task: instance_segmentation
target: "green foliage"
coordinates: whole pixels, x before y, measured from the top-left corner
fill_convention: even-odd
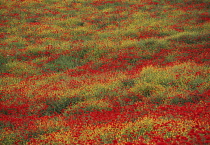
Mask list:
[[[198,86],[199,87],[202,83],[204,83],[208,80],[205,80],[205,79],[201,77],[198,77],[194,79],[189,82],[189,84],[193,90],[196,90]]]
[[[89,54],[87,59],[90,61],[96,61],[97,63],[98,59],[99,59],[103,56],[105,56],[107,54],[108,50],[106,49],[102,49],[97,46],[95,46],[95,47],[90,49],[90,52],[92,52],[91,55]]]
[[[146,59],[147,60],[152,58],[152,55],[142,55],[142,59]]]
[[[132,59],[128,59],[128,63],[129,63],[134,66],[138,63],[137,62],[141,60],[140,58],[130,58]]]
[[[0,55],[0,73],[6,73],[7,71],[5,64],[6,65],[8,61],[8,58],[2,55]]]
[[[187,1],[179,0],[170,0],[169,2],[172,4],[176,4],[180,3],[183,4],[188,5],[192,4],[190,5],[194,4],[198,4],[203,2],[204,1],[206,0],[185,0]]]
[[[128,87],[133,87],[135,83],[136,82],[132,79],[126,79],[122,81],[123,86]]]
[[[201,75],[195,76],[196,73],[201,73],[203,70],[203,74],[207,74],[207,70],[205,67],[198,66],[192,63],[184,63],[182,64],[176,65],[172,67],[164,68],[152,67],[154,66],[147,67],[142,70],[141,73],[140,77],[134,80],[134,85],[128,90],[130,91],[144,96],[145,97],[149,97],[149,102],[153,103],[154,104],[160,104],[167,103],[168,99],[170,100],[171,104],[180,104],[184,105],[186,103],[194,103],[198,102],[201,98],[197,95],[193,95],[189,93],[184,92],[186,91],[190,92],[193,91],[198,90],[199,93],[201,93],[205,90],[209,89],[208,84],[209,86],[209,79],[208,74],[207,76]],[[174,97],[180,94],[183,94],[183,97]],[[132,101],[132,97],[128,97],[131,99]],[[137,100],[141,102],[141,99]]]
[[[208,81],[209,80],[208,69],[206,67],[202,66],[198,66],[192,63],[182,63],[184,64],[176,65],[172,68],[172,70],[175,74],[176,73],[178,78],[177,78],[175,82],[180,88],[188,90],[196,90],[196,89],[200,91],[202,90],[202,87],[199,86],[203,86],[204,89],[205,87],[205,85],[201,85],[206,83],[209,84]],[[194,76],[197,74],[195,73],[206,74],[206,76],[202,75]]]
[[[143,100],[143,96],[141,95],[135,94],[131,95],[127,94],[128,95],[123,95],[122,97],[118,98],[118,102],[120,102],[120,105],[123,106],[132,105],[136,103],[137,102],[141,102]]]
[[[130,29],[132,30],[128,30],[124,32],[125,34],[123,35],[131,38],[137,38],[138,37],[137,30],[133,29],[134,30]]]
[[[172,35],[168,37],[165,38],[168,40],[173,41],[181,43],[192,44],[196,44],[204,42],[208,42],[209,40],[209,34],[207,34],[203,33],[203,34],[199,32],[192,32],[189,31],[185,32],[181,32],[177,34]]]
[[[105,39],[111,37],[109,38],[113,37],[113,34],[109,33],[99,33],[98,35],[101,39]]]
[[[179,55],[172,53],[167,55],[166,55],[164,59],[166,63],[169,62],[171,62],[176,61],[176,57]]]
[[[80,50],[76,52],[75,51],[75,56],[76,56],[81,59],[82,59],[82,62],[84,58],[85,59],[85,57],[89,52],[90,51],[86,48],[85,48],[81,50]],[[85,60],[84,60],[84,61],[85,61]]]
[[[22,77],[26,76],[25,77],[29,76],[36,75],[40,74],[40,69],[36,68],[38,67],[33,66],[21,61],[15,60],[11,61],[11,60],[5,65],[4,70],[5,68],[6,72],[17,75],[18,76],[24,76]]]
[[[136,139],[140,136],[144,136],[146,139],[148,136],[144,134],[147,133],[153,130],[153,128],[155,121],[153,119],[147,118],[142,118],[144,119],[139,119],[132,123],[130,123],[123,128],[120,132],[120,133],[122,140],[131,141]]]
[[[157,97],[152,97],[150,100],[151,103],[159,105],[164,103],[165,99],[164,97],[156,96]]]
[[[155,89],[156,89],[154,85],[148,84],[142,84],[142,87],[139,88],[139,90],[143,96],[147,97],[151,96],[153,91],[155,91]]]
[[[17,84],[23,79],[19,77],[3,77],[1,78],[0,79],[0,85],[4,86],[8,85],[12,85]]]
[[[125,40],[121,42],[120,47],[123,48],[133,47],[137,47],[138,45],[138,41],[129,40]]]
[[[48,134],[56,132],[60,130],[67,129],[69,128],[67,127],[64,128],[63,124],[61,124],[61,119],[58,117],[54,117],[49,119],[46,120],[46,121],[39,119],[41,120],[35,120],[37,121],[33,124],[35,124],[37,128],[36,130],[29,130],[25,131],[27,132],[27,138],[23,143],[21,142],[22,144],[26,144],[25,142],[31,141],[29,140],[32,138],[38,138],[46,134]]]
[[[192,95],[188,96],[185,98],[180,97],[176,96],[171,99],[170,98],[170,103],[174,105],[174,104],[177,105],[185,105],[185,103],[196,103],[200,101],[198,100],[202,99],[198,96],[194,95],[190,96]]]
[[[50,3],[48,4],[59,2],[59,0],[45,0],[45,3]]]
[[[141,49],[149,51],[155,53],[153,52],[157,52],[161,49],[167,48],[169,47],[169,43],[167,41],[155,39],[156,38],[149,38],[151,39],[140,40],[138,43],[138,47],[142,48]]]
[[[39,22],[38,18],[29,18],[25,20],[27,23],[32,23]]]
[[[160,69],[153,67],[146,67],[148,68],[144,68],[141,73],[141,78],[144,82],[151,83],[159,84],[164,86],[168,86],[170,84],[168,83],[173,83],[176,79],[174,75],[169,71],[171,70]]]
[[[48,107],[42,114],[45,115],[51,115],[55,113],[61,114],[63,110],[67,108],[70,105],[74,105],[82,101],[84,101],[79,97],[63,97],[59,98],[55,99],[55,100],[50,98],[45,101],[47,102],[45,102]]]
[[[83,64],[84,63],[82,63],[80,58],[69,55],[61,55],[60,57],[44,65],[44,70],[48,70],[49,68],[49,70],[58,72],[61,71],[74,68]]]
[[[151,97],[151,96],[156,94],[157,92],[157,91],[161,90],[161,88],[162,86],[152,83],[149,83],[144,82],[136,84],[133,88],[130,89],[132,92],[139,93],[145,97]]]
[[[57,22],[56,24],[59,26],[65,27],[68,28],[72,28],[80,26],[83,26],[84,24],[84,23],[80,18],[76,18],[72,17],[66,20]],[[74,10],[69,13],[69,14],[74,15],[76,12]]]
[[[97,5],[97,9],[101,10],[112,7],[120,6],[121,5],[120,2],[114,2],[112,3],[106,3],[102,5],[98,6]]]
[[[86,34],[87,32],[83,30],[74,30],[70,32],[73,37],[70,39],[75,40],[84,40],[82,39],[86,40],[90,40],[91,39],[90,36],[86,36]]]
[[[15,143],[17,139],[18,133],[17,133],[10,131],[6,131],[6,128],[4,131],[4,129],[0,131],[0,136],[1,144],[4,145],[15,144]]]
[[[101,87],[102,88],[97,88],[96,92],[92,94],[94,96],[91,96],[99,99],[105,98],[104,97],[110,93],[111,93],[109,90],[109,89]]]
[[[24,48],[26,46],[25,43],[21,42],[14,42],[12,43],[11,43],[10,47],[17,47],[19,49]]]
[[[84,102],[80,102],[72,106],[71,107],[71,108],[66,109],[64,113],[65,116],[68,116],[72,114],[76,114],[89,113],[95,111],[110,110],[112,110],[111,106],[108,101],[99,100],[96,98],[91,98],[91,99],[83,101]]]

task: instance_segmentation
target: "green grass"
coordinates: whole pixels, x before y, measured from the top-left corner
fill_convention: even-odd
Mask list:
[[[55,99],[50,98],[45,101],[47,102],[45,102],[48,107],[47,108],[47,109],[42,112],[43,117],[44,116],[47,115],[51,115],[55,113],[62,114],[60,113],[64,113],[62,112],[70,106],[70,105],[73,106],[82,101],[83,101],[82,98],[78,97],[60,97],[62,98],[58,98],[54,100]]]
[[[44,64],[44,69],[46,70],[55,71],[57,72],[69,69],[72,69],[78,66],[81,66],[83,64],[80,58],[68,55],[60,55],[62,56],[58,56],[60,57],[56,59],[52,61],[51,61],[45,65]]]

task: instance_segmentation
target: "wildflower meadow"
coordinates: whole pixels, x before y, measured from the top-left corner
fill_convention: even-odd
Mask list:
[[[0,139],[0,145],[134,145],[210,145],[210,49],[209,45],[210,35],[210,29],[209,0],[0,0]]]

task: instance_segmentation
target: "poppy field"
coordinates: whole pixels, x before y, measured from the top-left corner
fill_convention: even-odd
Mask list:
[[[0,145],[98,145],[102,144],[113,145],[210,145],[210,50],[209,43],[210,19],[209,10],[210,2],[206,0],[0,0],[0,101]]]

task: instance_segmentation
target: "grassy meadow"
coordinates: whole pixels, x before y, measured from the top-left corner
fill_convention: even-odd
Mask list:
[[[210,49],[209,45],[210,35],[210,29],[209,0],[203,0],[0,0],[0,13],[1,17],[0,24],[0,145],[98,145],[102,144],[111,145],[210,145]]]

